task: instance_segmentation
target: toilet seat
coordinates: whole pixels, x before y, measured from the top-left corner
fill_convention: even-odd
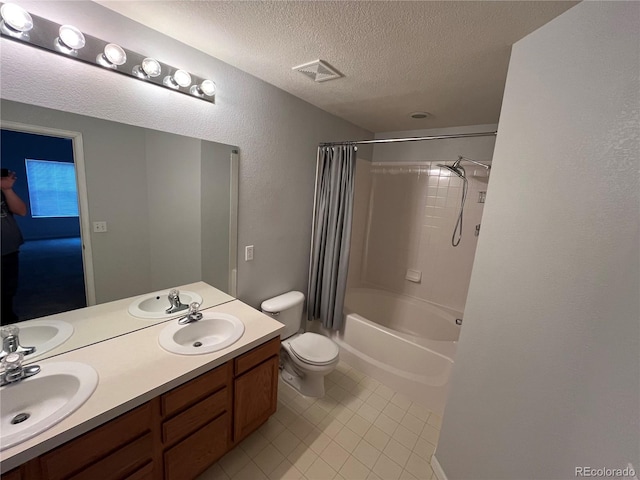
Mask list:
[[[295,338],[289,342],[291,352],[301,361],[307,364],[319,366],[331,364],[335,361],[339,354],[339,347],[331,340],[323,335],[307,332]]]

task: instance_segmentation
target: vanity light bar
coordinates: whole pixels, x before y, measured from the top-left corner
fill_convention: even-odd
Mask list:
[[[90,64],[190,96],[215,104],[215,83],[209,79],[199,77],[179,68],[160,62],[155,59],[124,48],[117,44],[108,42],[87,34],[72,25],[61,25],[41,17],[30,14],[20,6],[9,3],[0,3],[0,35],[5,38],[46,50],[50,52]]]

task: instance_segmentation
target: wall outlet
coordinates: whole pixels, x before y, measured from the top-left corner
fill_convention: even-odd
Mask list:
[[[93,232],[98,233],[103,233],[107,232],[107,222],[105,221],[100,221],[96,222],[93,222]]]
[[[245,247],[245,261],[252,261],[254,257],[254,246],[252,245]]]

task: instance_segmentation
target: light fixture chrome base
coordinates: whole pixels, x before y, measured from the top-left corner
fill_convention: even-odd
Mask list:
[[[33,22],[33,27],[27,32],[21,32],[10,27],[4,20],[0,21],[0,36],[7,39],[40,48],[65,57],[77,60],[115,72],[192,97],[215,104],[215,95],[197,94],[193,87],[197,87],[208,79],[191,74],[191,85],[184,87],[165,84],[163,79],[167,76],[172,77],[179,69],[167,64],[158,61],[161,71],[157,77],[151,77],[144,72],[140,66],[146,57],[130,50],[122,49],[126,55],[126,61],[121,65],[115,65],[104,58],[104,48],[111,43],[84,33],[85,44],[82,48],[70,49],[59,40],[59,30],[62,25],[39,16],[30,14]]]

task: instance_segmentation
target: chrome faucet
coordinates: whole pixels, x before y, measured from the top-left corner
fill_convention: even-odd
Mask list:
[[[39,365],[30,365],[23,368],[22,363],[24,356],[22,353],[13,352],[4,357],[0,363],[0,387],[1,387],[15,383],[39,373],[41,369]]]
[[[170,303],[170,307],[166,309],[165,313],[170,314],[174,313],[190,308],[181,302],[179,296],[179,291],[176,289],[172,289],[169,293],[168,298]]]
[[[2,339],[2,349],[0,352],[0,361],[11,353],[21,353],[24,355],[28,355],[33,353],[37,350],[35,346],[27,347],[20,346],[19,335],[19,328],[14,325],[11,325],[0,328],[0,335]]]
[[[189,312],[186,316],[179,319],[178,322],[179,324],[184,325],[197,321],[201,319],[203,315],[198,311],[201,305],[200,303],[196,302],[192,302],[189,306]]]

